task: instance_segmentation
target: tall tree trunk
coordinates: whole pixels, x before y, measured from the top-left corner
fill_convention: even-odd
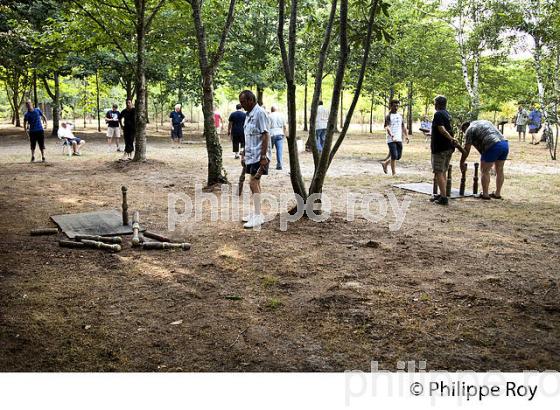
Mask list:
[[[136,78],[136,98],[135,109],[136,117],[135,121],[136,123],[135,148],[133,161],[146,161],[146,125],[147,121],[146,114],[147,114],[146,103],[145,52],[146,54],[145,39],[146,30],[145,23],[145,3],[141,0],[136,0],[136,4],[137,22],[136,26],[137,36],[137,55]]]
[[[210,60],[207,49],[207,41],[205,29],[201,14],[202,0],[188,0],[191,6],[197,44],[200,69],[203,81],[202,88],[202,108],[204,116],[204,135],[206,143],[208,158],[208,172],[207,185],[211,186],[228,182],[223,172],[222,155],[222,148],[215,127],[213,119],[214,99],[213,90],[213,84],[214,76],[220,61],[223,57],[225,43],[233,22],[235,5],[235,0],[230,0],[228,14],[221,35],[220,42],[216,51]]]
[[[310,195],[315,193],[321,194],[326,175],[331,158],[331,153],[333,137],[337,120],[338,105],[342,100],[343,89],[342,85],[346,68],[349,53],[347,32],[348,22],[348,0],[340,0],[339,25],[339,53],[337,70],[333,87],[332,100],[327,127],[325,142],[318,166],[315,171],[309,190]]]
[[[101,110],[100,105],[100,97],[98,69],[96,68],[95,74],[96,90],[96,102],[97,122],[97,131],[101,133],[101,129],[100,110]]]
[[[343,114],[343,105],[344,95],[344,91],[345,90],[341,89],[340,96],[340,119],[339,117],[340,125],[340,129],[342,129],[344,123]]]
[[[257,85],[256,87],[257,93],[257,101],[260,106],[264,105],[263,104],[263,100],[264,90],[262,86],[261,85]]]
[[[58,71],[54,71],[54,87],[53,110],[53,122],[52,131],[51,135],[55,137],[58,135],[58,131],[59,127],[61,112],[60,89],[60,76]]]
[[[286,50],[286,45],[284,37],[285,13],[285,0],[279,0],[278,7],[278,17],[277,36],[282,60],[282,64],[287,87],[288,130],[288,135],[287,139],[289,152],[290,164],[290,179],[294,193],[298,195],[305,200],[307,197],[305,186],[301,172],[297,147],[297,124],[295,70],[296,36],[296,28],[298,4],[298,0],[292,0],[290,10],[290,18],[288,40],[288,50]],[[310,134],[315,128],[314,122],[313,104],[312,109],[310,129]],[[316,145],[313,136],[314,155],[316,151]]]
[[[308,119],[307,115],[308,105],[308,74],[306,69],[305,73],[304,90],[304,119],[303,117],[304,124],[303,131],[308,131]]]
[[[407,122],[408,134],[412,136],[413,116],[413,82],[411,81],[409,82],[408,103],[408,109]]]
[[[213,74],[207,71],[203,76],[203,89],[202,108],[204,120],[204,135],[206,143],[208,159],[208,165],[207,182],[208,186],[219,184],[226,183],[227,181],[223,173],[222,153],[222,149],[214,122],[214,99]]]
[[[33,69],[33,98],[34,106],[37,107],[38,105],[37,85],[37,76],[36,69]]]
[[[373,133],[373,118],[374,100],[374,95],[372,92],[371,99],[370,109],[369,128],[369,132],[372,133]]]

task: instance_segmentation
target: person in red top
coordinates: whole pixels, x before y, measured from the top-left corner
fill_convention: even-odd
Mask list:
[[[221,115],[217,109],[214,109],[214,124],[217,131],[218,132],[222,132],[223,130],[223,119]]]

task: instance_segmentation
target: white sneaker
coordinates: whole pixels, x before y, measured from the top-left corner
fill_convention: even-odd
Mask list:
[[[259,227],[264,223],[264,219],[262,215],[253,215],[253,216],[248,222],[243,225],[243,227],[247,229]]]
[[[242,217],[242,222],[249,222],[253,217],[253,213],[250,213]]]

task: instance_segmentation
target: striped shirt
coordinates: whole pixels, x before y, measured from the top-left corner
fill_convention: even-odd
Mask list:
[[[385,127],[389,126],[391,131],[392,136],[391,137],[387,131],[387,143],[396,142],[402,142],[402,132],[403,118],[400,113],[390,113],[386,118],[385,123]]]
[[[263,136],[264,132],[268,133],[268,117],[265,111],[257,104],[254,107],[246,116],[244,127],[245,141],[245,160],[246,164],[253,164],[259,162],[261,158]],[[271,160],[271,152],[270,137],[267,152],[267,158]]]

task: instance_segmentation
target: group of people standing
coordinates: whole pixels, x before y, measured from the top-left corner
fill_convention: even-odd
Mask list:
[[[446,174],[455,149],[458,148],[462,153],[460,161],[460,169],[464,168],[472,146],[476,148],[481,155],[481,174],[482,193],[476,197],[484,200],[495,199],[501,199],[501,191],[504,180],[504,165],[509,153],[508,141],[491,122],[484,120],[478,120],[470,122],[465,122],[460,126],[464,136],[464,146],[461,146],[455,137],[451,121],[451,116],[447,109],[447,97],[439,95],[434,100],[435,113],[431,125],[431,163],[435,181],[440,192],[429,199],[434,203],[440,205],[448,205],[448,199],[446,191]],[[390,105],[390,113],[386,116],[384,125],[389,149],[389,156],[381,162],[384,173],[387,173],[388,164],[391,164],[392,175],[396,175],[396,162],[401,159],[403,147],[403,136],[407,136],[407,129],[404,123],[402,114],[398,112],[399,100],[391,100]],[[494,167],[496,174],[496,190],[489,194],[490,172]]]
[[[531,144],[536,145],[540,143],[540,141],[537,135],[542,126],[542,112],[533,104],[531,111],[528,113],[522,104],[520,104],[514,120],[518,134],[519,142],[525,142],[526,131],[528,126],[529,130],[529,134],[531,134]]]

